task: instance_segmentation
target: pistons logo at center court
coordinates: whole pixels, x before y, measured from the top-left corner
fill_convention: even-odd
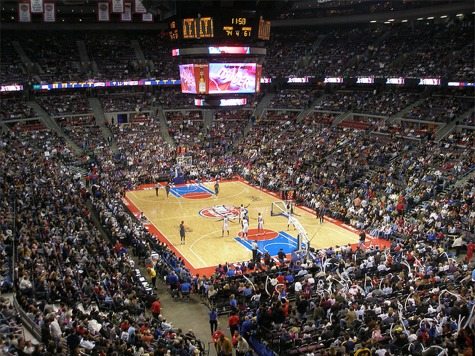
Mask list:
[[[199,213],[202,217],[209,218],[222,218],[226,216],[231,219],[238,218],[239,216],[239,209],[236,208],[232,206],[218,205],[219,206],[215,206],[202,209]]]

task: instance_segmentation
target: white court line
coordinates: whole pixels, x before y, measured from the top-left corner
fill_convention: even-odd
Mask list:
[[[189,250],[205,265],[207,265],[203,267],[209,267],[208,265],[211,263],[206,263],[199,255],[194,252],[193,247],[195,244],[208,236],[214,234],[214,233],[218,233],[219,235],[220,230],[216,230],[204,235],[197,240],[196,240],[189,246]],[[212,266],[212,263],[211,264]]]
[[[182,253],[168,238],[167,235],[162,232],[158,227],[158,226],[153,223],[145,213],[143,214],[147,219],[148,223],[154,226],[157,230],[166,240],[169,244],[173,246],[182,254]],[[187,262],[192,266],[192,268],[196,269],[196,268],[187,258]],[[147,230],[150,234],[154,236],[153,234]],[[135,195],[135,193],[133,192],[129,192],[131,193]],[[146,226],[142,223],[142,224],[144,227]],[[154,237],[158,238],[158,236],[156,236]],[[183,257],[185,257],[184,255]],[[204,262],[203,260],[202,262]],[[206,264],[205,262],[204,264]]]
[[[171,194],[170,195],[177,199],[177,203],[181,205],[184,201],[192,202],[195,201],[197,202],[202,201],[209,201],[216,200],[216,198],[221,199],[232,199],[236,197],[241,196],[243,195],[245,191],[249,189],[247,186],[240,182],[228,182],[231,183],[240,183],[244,186],[240,190],[240,191],[235,194],[231,195],[223,195],[221,190],[220,189],[220,193],[217,198],[213,193],[210,197],[201,199],[188,199],[184,197],[176,197],[175,195]],[[133,194],[134,194],[137,200],[149,202],[154,200],[150,198],[141,198],[136,195],[135,194],[135,192],[141,191],[145,191],[148,189],[144,189],[140,190],[132,190],[127,192]],[[267,208],[267,204],[263,204],[266,208]],[[223,184],[229,183],[227,182],[223,182]],[[162,200],[160,200],[156,202],[160,202]],[[174,202],[170,202],[168,203],[172,203]]]
[[[293,247],[297,247],[296,245],[288,243],[269,243],[264,246],[265,251],[270,253],[267,247],[273,245],[279,245],[277,246],[287,245]]]
[[[249,245],[249,247],[251,250],[252,253],[252,244],[250,244],[248,240],[243,239],[243,238],[238,236],[237,238],[241,241]],[[278,259],[276,257],[272,256],[271,257],[274,261],[278,262]],[[259,247],[257,251],[264,255],[264,253]],[[269,252],[266,248],[264,245],[265,252]]]

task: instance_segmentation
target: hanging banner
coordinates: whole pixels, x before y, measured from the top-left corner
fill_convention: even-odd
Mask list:
[[[124,11],[124,5],[123,0],[112,0],[112,12],[115,13],[123,13]]]
[[[44,6],[43,18],[44,22],[55,22],[55,4],[53,3],[45,3]]]
[[[126,22],[131,21],[132,19],[132,4],[130,3],[124,3],[124,11],[121,15],[121,21]]]
[[[134,12],[137,13],[142,13],[142,14],[147,12],[146,8],[143,5],[141,0],[135,0],[134,3]]]
[[[109,21],[110,21],[109,8],[109,3],[107,2],[99,2],[98,5],[98,21],[104,22]]]
[[[145,13],[143,14],[142,15],[142,21],[145,22],[153,22],[153,15],[149,13]]]
[[[43,13],[43,0],[30,0],[31,8],[31,13]]]
[[[19,22],[31,22],[30,4],[28,3],[19,3],[18,6],[18,18]]]

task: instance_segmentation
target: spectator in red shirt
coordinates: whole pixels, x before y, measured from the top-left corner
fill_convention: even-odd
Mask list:
[[[152,303],[151,308],[151,312],[154,318],[158,318],[160,314],[161,310],[161,304],[159,298],[157,297],[155,301]]]
[[[212,335],[212,337],[216,350],[217,348],[217,344],[221,337],[222,336],[224,336],[224,334],[221,330],[217,329]]]
[[[240,320],[239,316],[235,313],[231,313],[231,314],[228,319],[228,325],[230,329],[231,336],[233,336],[233,335],[236,330],[238,331]]]
[[[232,341],[231,339],[233,347],[236,348],[239,338],[240,334],[238,330],[235,330],[232,336]]]
[[[467,246],[466,262],[470,263],[473,256],[473,255],[475,248],[475,243],[472,241],[471,240]]]

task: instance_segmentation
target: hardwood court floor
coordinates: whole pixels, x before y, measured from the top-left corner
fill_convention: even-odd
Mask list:
[[[253,187],[242,181],[229,181],[220,183],[220,191],[218,195],[210,194],[214,190],[213,183],[204,183],[200,186],[192,185],[174,188],[167,199],[164,189],[160,189],[157,198],[155,189],[144,189],[126,192],[126,203],[133,212],[142,212],[147,220],[145,224],[149,231],[157,235],[189,262],[193,271],[227,262],[236,262],[250,260],[252,253],[245,241],[240,243],[236,238],[242,229],[237,219],[231,220],[229,225],[230,231],[229,236],[222,237],[222,213],[231,214],[236,213],[235,209],[241,205],[248,206],[250,221],[250,232],[257,227],[257,216],[260,211],[264,218],[264,228],[288,236],[297,237],[297,232],[292,227],[287,232],[287,218],[283,216],[270,216],[272,202],[280,199],[270,194]],[[294,210],[295,215],[306,230],[311,240],[311,247],[318,248],[355,243],[359,240],[357,234],[337,224],[327,221],[321,225],[312,213],[297,206]],[[186,241],[185,245],[180,245],[179,224],[183,220],[186,227]],[[272,239],[272,231],[268,236]]]

